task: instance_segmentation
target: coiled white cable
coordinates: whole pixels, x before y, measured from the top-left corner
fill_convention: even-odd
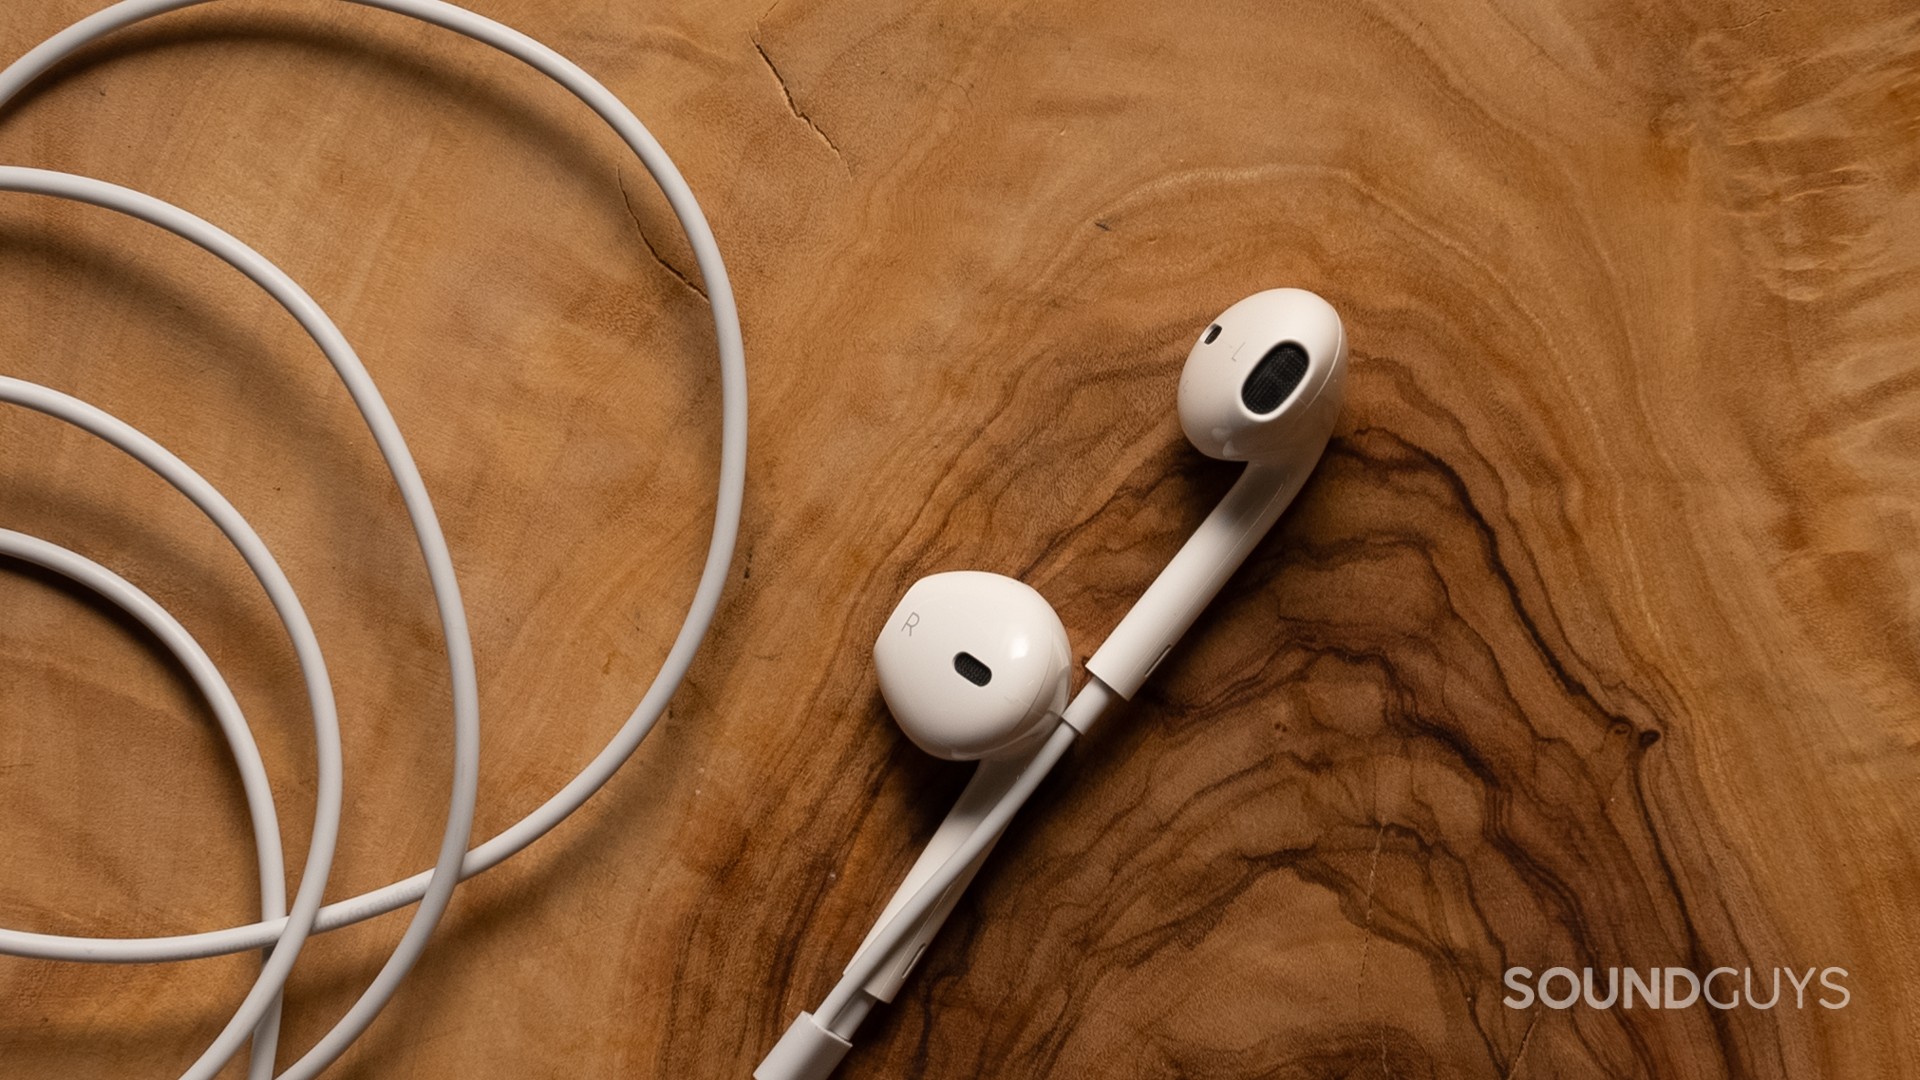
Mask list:
[[[90,962],[147,962],[188,959],[273,946],[256,985],[216,1041],[184,1075],[184,1080],[208,1078],[231,1058],[251,1027],[256,1039],[253,1076],[270,1075],[277,997],[307,932],[344,926],[418,901],[421,905],[388,963],[343,1020],[281,1077],[304,1080],[321,1072],[366,1029],[416,960],[458,881],[498,864],[556,826],[610,779],[658,721],[712,622],[735,548],[745,479],[746,387],[742,340],[730,284],[709,226],[678,170],[643,125],[610,91],[569,61],[517,31],[439,0],[345,0],[410,16],[462,33],[524,61],[577,95],[619,134],[655,179],[687,235],[712,307],[721,367],[722,409],[721,455],[713,534],[690,611],[657,676],[618,733],[573,780],[526,818],[473,850],[467,850],[477,789],[478,714],[470,643],[450,556],[412,457],[371,380],[344,338],[310,297],[269,262],[231,236],[176,207],[114,185],[41,170],[0,167],[0,189],[66,197],[105,206],[167,228],[217,254],[265,288],[306,327],[346,383],[398,484],[425,557],[443,628],[454,689],[455,741],[454,790],[436,868],[350,900],[319,906],[337,828],[340,792],[338,734],[323,662],[297,601],[262,546],[249,555],[250,531],[219,495],[153,441],[84,403],[19,380],[5,380],[6,398],[86,426],[155,468],[219,520],[269,590],[300,655],[320,746],[316,825],[302,884],[288,915],[225,930],[161,938],[105,939],[0,931],[0,953]],[[143,19],[212,0],[124,0],[58,33],[0,73],[0,108],[54,64],[100,37]],[[76,581],[102,581],[82,570]]]

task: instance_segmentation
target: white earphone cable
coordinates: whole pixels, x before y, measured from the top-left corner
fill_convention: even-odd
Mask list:
[[[314,842],[291,914],[243,927],[174,937],[127,939],[67,937],[0,930],[0,953],[79,961],[144,962],[187,959],[273,946],[254,991],[186,1078],[208,1077],[234,1055],[247,1030],[267,1019],[306,933],[335,928],[419,901],[421,906],[387,964],[341,1022],[282,1077],[305,1080],[321,1072],[370,1024],[417,958],[458,881],[498,864],[556,826],[606,783],[650,731],[683,679],[714,617],[737,539],[745,476],[746,388],[743,346],[732,291],[711,231],[684,179],[649,132],[612,93],[574,64],[522,34],[439,0],[346,0],[414,17],[461,33],[517,57],[570,90],[612,126],[653,176],[686,232],[710,298],[721,366],[721,455],[713,534],[690,611],[651,686],[621,729],[580,774],[529,816],[475,849],[467,851],[477,790],[478,711],[470,644],[450,557],[417,470],[372,381],[337,328],[291,279],[245,245],[191,214],[123,187],[41,170],[0,167],[0,188],[92,202],[151,222],[193,241],[229,262],[274,295],[314,337],[351,391],[400,488],[428,567],[442,622],[454,686],[455,782],[441,853],[434,869],[350,900],[319,907],[339,817],[338,737],[317,644],[313,641],[289,589],[274,597],[302,654],[321,743],[322,776]],[[211,0],[125,0],[69,27],[0,72],[0,108],[46,69],[105,34],[144,19]],[[140,452],[179,486],[192,472],[142,435],[72,398],[8,379],[9,399],[62,416]],[[252,535],[235,513],[228,535]]]

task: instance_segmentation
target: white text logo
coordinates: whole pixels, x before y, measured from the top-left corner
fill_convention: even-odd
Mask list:
[[[1809,998],[1828,1010],[1847,1007],[1852,995],[1843,983],[1849,974],[1845,968],[1763,969],[1719,967],[1702,974],[1681,967],[1639,969],[1610,967],[1605,969],[1552,967],[1535,976],[1531,969],[1516,966],[1505,971],[1504,983],[1512,993],[1502,999],[1509,1009],[1531,1009],[1536,1002],[1561,1011],[1582,1002],[1594,1009],[1626,1008],[1679,1009],[1701,1004],[1724,1011],[1742,1007],[1765,1010],[1784,1004],[1782,980],[1794,1008],[1806,1008]]]

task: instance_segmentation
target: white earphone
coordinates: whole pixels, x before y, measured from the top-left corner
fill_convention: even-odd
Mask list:
[[[939,757],[982,763],[824,1003],[816,1011],[801,1013],[755,1071],[755,1080],[824,1080],[851,1049],[851,1036],[876,1002],[891,1001],[1012,817],[1078,734],[1086,732],[1116,700],[1130,700],[1296,495],[1323,454],[1342,405],[1348,351],[1343,324],[1327,301],[1303,289],[1274,289],[1252,295],[1224,311],[1191,349],[1180,379],[1178,401],[1182,430],[1208,456],[1247,463],[1242,475],[1087,662],[1088,679],[1069,703],[1071,653],[1062,622],[1038,592],[1008,577],[969,570],[936,574],[915,583],[889,617],[875,645],[875,663],[882,694],[900,727],[916,744]]]
[[[1065,708],[1070,687],[1071,655],[1066,630],[1049,603],[1034,589],[1014,579],[977,571],[952,571],[919,579],[900,601],[874,645],[875,664],[883,697],[904,733],[922,749],[938,757],[960,761],[1007,756],[1028,747]]]

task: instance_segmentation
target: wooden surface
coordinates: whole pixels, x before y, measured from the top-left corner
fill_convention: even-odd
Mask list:
[[[725,611],[669,719],[604,795],[527,854],[470,886],[397,1002],[333,1077],[744,1077],[793,1013],[818,1001],[965,777],[907,746],[880,706],[867,652],[878,621],[913,577],[960,566],[1018,574],[1055,602],[1084,658],[1233,476],[1185,446],[1172,409],[1180,358],[1213,313],[1259,287],[1305,285],[1341,308],[1354,346],[1349,410],[1305,495],[1139,698],[1075,751],[1026,813],[894,1007],[875,1014],[845,1077],[1894,1077],[1920,1074],[1920,141],[1920,19],[1909,4],[1599,3],[870,4],[477,0],[603,78],[653,126],[711,215],[740,294],[752,375],[752,491]],[[475,622],[485,725],[480,834],[516,821],[576,771],[638,700],[689,600],[710,514],[718,400],[710,325],[687,247],[645,176],[583,108],[512,62],[443,32],[340,4],[232,1],[122,32],[0,115],[0,159],[126,182],[203,214],[281,262],[340,321],[389,397],[441,509]],[[263,296],[187,245],[103,212],[12,195],[0,200],[0,369],[72,391],[149,431],[218,483],[273,545],[316,620],[343,706],[349,802],[331,896],[346,896],[427,866],[440,830],[450,742],[446,683],[425,580],[391,484],[323,359]],[[75,592],[9,564],[0,578],[0,925],[55,933],[161,934],[245,921],[256,899],[240,790],[207,713],[152,644]],[[115,453],[37,417],[0,414],[0,522],[86,551],[165,601],[221,662],[258,732],[297,865],[311,815],[312,738],[288,647],[241,563],[179,498]],[[228,1016],[256,959],[117,969],[0,959],[0,1076],[175,1076]],[[1501,971],[1552,966],[1847,967],[1847,1009],[1510,1010]],[[293,984],[288,1049],[305,1049],[368,980],[403,924],[394,916],[311,944]],[[98,1],[37,0],[0,7],[0,55],[12,58]]]

